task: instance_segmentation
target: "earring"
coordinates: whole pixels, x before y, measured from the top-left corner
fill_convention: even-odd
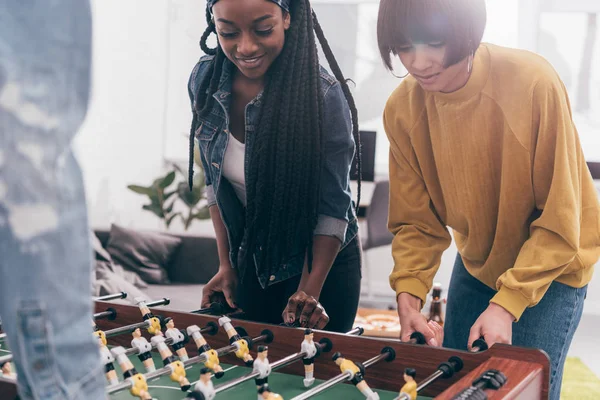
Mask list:
[[[467,70],[469,75],[472,71],[473,67],[474,54],[472,51],[471,54],[469,56],[468,62],[468,66]]]

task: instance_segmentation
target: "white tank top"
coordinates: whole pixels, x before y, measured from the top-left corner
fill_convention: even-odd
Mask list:
[[[238,198],[245,207],[247,205],[246,198],[245,175],[245,144],[240,142],[230,133],[228,133],[229,138],[227,147],[225,152],[222,172],[224,177],[231,183]]]

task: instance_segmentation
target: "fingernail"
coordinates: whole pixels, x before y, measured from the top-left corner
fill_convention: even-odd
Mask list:
[[[437,347],[438,345],[437,339],[433,338],[429,340],[429,344],[432,346]]]

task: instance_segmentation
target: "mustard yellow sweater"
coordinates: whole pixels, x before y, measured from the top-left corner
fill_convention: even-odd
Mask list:
[[[553,280],[575,287],[583,287],[591,280],[594,264],[600,256],[600,210],[597,191],[587,168],[576,129],[573,122],[567,92],[556,72],[544,59],[530,52],[482,44],[476,53],[473,72],[467,84],[459,90],[450,94],[424,92],[413,78],[406,78],[390,97],[384,111],[384,124],[390,143],[390,198],[389,229],[395,235],[392,246],[394,269],[390,276],[390,284],[397,294],[407,292],[424,300],[440,263],[441,254],[452,242],[447,227],[452,228],[456,244],[469,273],[498,292],[491,301],[504,307],[518,320],[526,308],[537,305]]]

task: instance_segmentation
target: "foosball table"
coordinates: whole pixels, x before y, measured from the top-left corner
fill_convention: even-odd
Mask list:
[[[208,309],[186,312],[178,312],[159,308],[169,300],[165,299],[153,303],[121,304],[105,301],[95,301],[95,331],[106,372],[109,399],[152,399],[165,400],[190,398],[195,399],[331,399],[395,399],[414,400],[413,396],[399,391],[405,386],[406,369],[414,369],[417,399],[547,399],[550,367],[547,355],[541,351],[505,345],[495,345],[488,349],[484,342],[476,346],[480,351],[470,352],[425,346],[422,335],[414,334],[409,342],[401,342],[397,339],[364,337],[360,327],[344,334],[286,326],[269,325],[243,320],[239,315],[226,313],[217,304]],[[4,373],[0,378],[0,400],[14,400],[17,394],[15,377],[10,375],[10,357],[4,337],[0,334],[0,344],[4,350],[0,355],[0,364]]]

